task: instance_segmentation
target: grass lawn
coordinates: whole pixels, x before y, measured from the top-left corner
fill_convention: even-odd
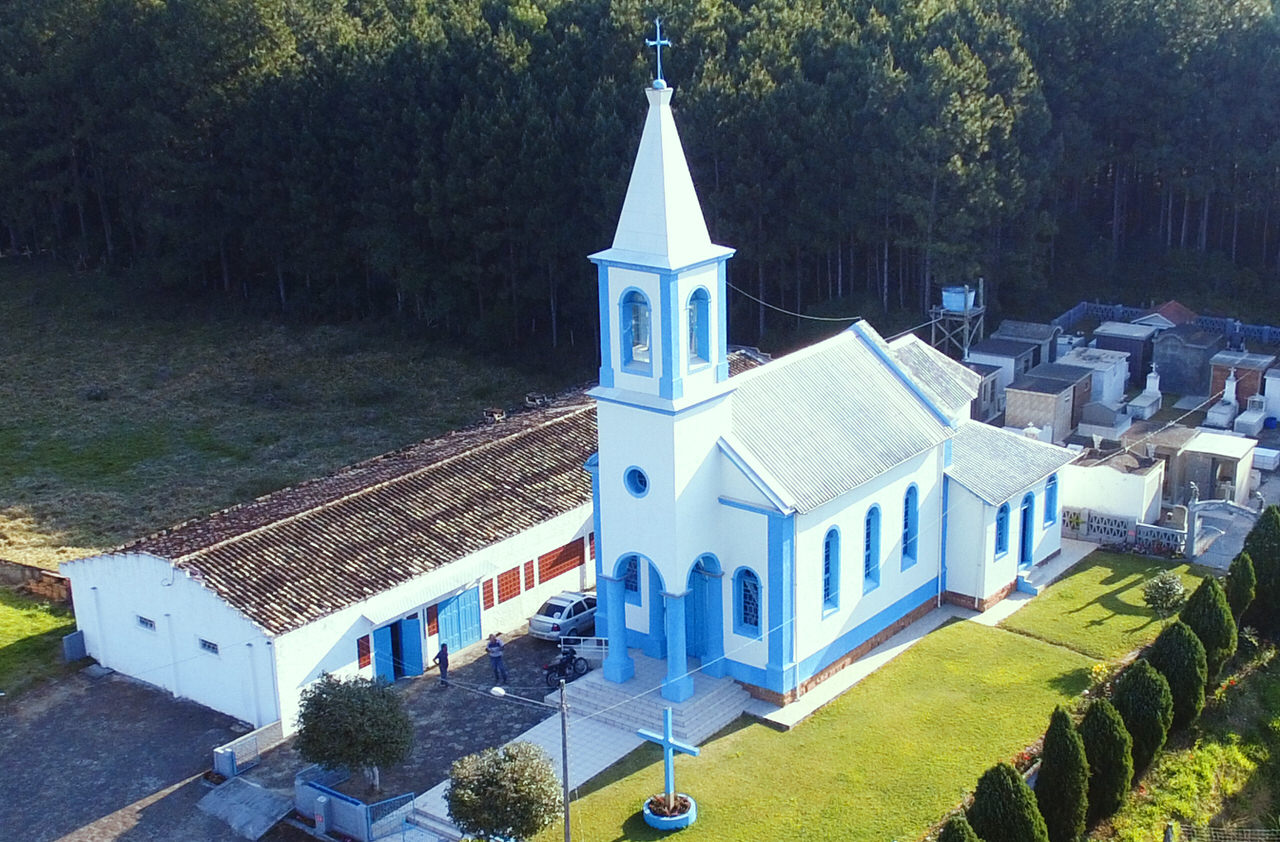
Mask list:
[[[1009,758],[1041,736],[1054,705],[1065,702],[1086,688],[1092,659],[1041,641],[968,622],[958,622],[933,633],[788,734],[757,724],[741,724],[703,745],[700,757],[677,759],[677,786],[698,799],[699,820],[679,836],[683,840],[833,839],[878,841],[916,839],[971,789],[982,771],[998,760]],[[574,803],[575,837],[606,840],[653,840],[661,836],[646,826],[638,812],[643,799],[662,788],[661,752],[647,745],[629,755],[585,788]],[[563,831],[555,826],[538,838],[551,842]]]
[[[1130,555],[1096,551],[1076,566],[1068,574],[1000,624],[1004,628],[1074,649],[1093,658],[1105,660],[1119,657],[1150,642],[1163,626],[1143,602],[1142,586],[1145,581],[1172,564]],[[1182,578],[1189,594],[1210,571],[1206,568],[1183,563],[1171,566]]]
[[[442,432],[479,421],[483,407],[515,405],[528,390],[553,391],[583,377],[550,354],[529,361],[528,371],[498,365],[457,351],[447,343],[401,337],[386,325],[283,325],[229,311],[226,305],[177,300],[162,290],[137,290],[120,280],[89,273],[74,274],[48,264],[9,260],[0,265],[0,358],[5,361],[0,397],[0,557],[54,568],[59,560],[78,557]]]
[[[0,691],[12,695],[43,679],[57,674],[66,668],[61,656],[61,637],[75,629],[75,622],[69,610],[25,597],[7,589],[0,589]]]

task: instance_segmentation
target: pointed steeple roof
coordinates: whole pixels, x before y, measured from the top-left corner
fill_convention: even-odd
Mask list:
[[[711,242],[670,107],[672,88],[646,88],[649,109],[615,235],[612,248],[592,255],[592,259],[602,259],[667,269],[675,269],[730,254],[732,250]]]

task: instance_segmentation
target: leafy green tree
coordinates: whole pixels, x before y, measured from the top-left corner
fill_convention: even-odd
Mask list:
[[[413,748],[413,727],[401,697],[384,679],[371,680],[358,676],[342,679],[326,674],[302,692],[298,718],[297,750],[305,760],[330,768],[360,769],[364,772],[373,790],[380,791],[380,767],[403,763]]]
[[[1145,653],[1145,658],[1167,679],[1172,695],[1174,715],[1172,727],[1184,727],[1194,721],[1203,709],[1207,679],[1205,649],[1193,630],[1184,622],[1176,621],[1165,628]]]
[[[939,834],[937,842],[980,842],[979,838],[962,812],[952,816],[947,820]]]
[[[1112,815],[1122,806],[1133,775],[1132,739],[1119,713],[1108,699],[1097,699],[1088,708],[1078,727],[1083,742],[1089,769],[1088,804],[1088,820],[1093,821]]]
[[[1112,701],[1132,740],[1133,774],[1138,775],[1147,768],[1155,756],[1164,745],[1173,720],[1173,700],[1168,681],[1147,660],[1140,658],[1127,668],[1115,685]]]
[[[1199,639],[1205,652],[1208,685],[1217,681],[1223,664],[1235,653],[1237,645],[1237,629],[1228,602],[1226,594],[1216,578],[1208,575],[1193,593],[1180,613],[1181,620],[1188,625]]]
[[[528,839],[552,824],[563,809],[561,783],[545,750],[533,743],[521,742],[497,748],[492,748],[461,758],[452,764],[446,796],[451,819],[463,832],[484,839]]]
[[[1045,736],[1040,768],[1036,782],[1035,793],[1038,806],[1047,827],[1050,842],[1074,842],[1084,833],[1087,804],[1089,770],[1084,744],[1065,709],[1058,705],[1053,713]]]
[[[1232,560],[1227,575],[1226,593],[1233,617],[1238,623],[1254,600],[1257,581],[1252,560],[1248,553],[1243,551]]]
[[[1144,602],[1163,619],[1170,616],[1180,608],[1185,600],[1185,587],[1177,573],[1171,570],[1165,570],[1146,582],[1143,587]]]
[[[968,809],[967,818],[975,833],[985,842],[1048,842],[1049,838],[1045,822],[1038,809],[1034,795],[1017,770],[1010,763],[1002,762],[984,772],[977,784],[973,802]]]
[[[1280,507],[1272,504],[1265,509],[1257,522],[1246,538],[1243,550],[1251,558],[1257,579],[1255,598],[1245,614],[1245,623],[1256,627],[1262,631],[1273,634],[1280,630]]]

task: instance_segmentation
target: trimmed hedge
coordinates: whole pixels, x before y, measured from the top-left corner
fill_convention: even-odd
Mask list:
[[[1183,621],[1175,621],[1163,630],[1145,653],[1146,660],[1167,679],[1172,696],[1174,715],[1172,725],[1177,728],[1185,727],[1195,721],[1204,707],[1207,673],[1205,649],[1193,630]]]
[[[1165,743],[1173,718],[1173,701],[1168,682],[1146,659],[1137,659],[1122,675],[1116,684],[1112,702],[1132,739],[1132,763],[1135,776],[1146,769]]]
[[[1181,620],[1188,625],[1200,641],[1205,651],[1208,687],[1217,682],[1223,664],[1235,653],[1237,646],[1237,630],[1225,591],[1213,576],[1204,578],[1180,613]]]
[[[1085,751],[1089,770],[1087,804],[1089,821],[1094,822],[1114,814],[1123,804],[1133,776],[1132,739],[1120,715],[1112,703],[1106,699],[1098,699],[1090,705],[1078,727]]]
[[[937,842],[980,842],[979,838],[963,814],[955,814],[947,821],[939,834]]]
[[[975,833],[985,842],[1049,842],[1047,828],[1035,802],[1034,796],[1020,774],[1012,765],[1002,762],[984,772],[977,784],[973,802],[968,811],[967,818]]]
[[[1225,590],[1234,619],[1239,622],[1255,598],[1257,580],[1253,562],[1248,552],[1242,551],[1232,562],[1228,570]]]
[[[1246,538],[1243,549],[1251,558],[1256,577],[1256,589],[1254,601],[1245,613],[1245,624],[1254,626],[1265,632],[1272,633],[1280,631],[1280,507],[1271,504],[1265,509],[1254,527]]]
[[[1044,819],[1050,842],[1075,842],[1085,831],[1089,771],[1084,744],[1069,715],[1062,707],[1058,706],[1054,710],[1045,736],[1040,768],[1034,791],[1039,809]]]

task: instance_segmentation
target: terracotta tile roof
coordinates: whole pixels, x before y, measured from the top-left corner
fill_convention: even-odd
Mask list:
[[[270,634],[282,634],[392,588],[591,502],[591,482],[582,464],[597,448],[595,402],[580,389],[554,399],[549,406],[511,413],[504,421],[449,433],[191,521],[124,545],[113,553],[141,552],[167,559]],[[736,352],[730,359],[730,370],[745,370],[761,364],[759,359]]]
[[[1171,300],[1165,302],[1152,310],[1151,312],[1162,316],[1176,326],[1193,322],[1198,318],[1198,314],[1176,300]]]

